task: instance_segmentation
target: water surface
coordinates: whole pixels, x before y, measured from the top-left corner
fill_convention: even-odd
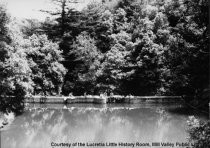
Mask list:
[[[110,104],[100,105],[86,104],[62,105],[30,104],[22,115],[16,117],[15,119],[8,129],[1,131],[2,148],[53,148],[52,143],[72,143],[76,142],[91,143],[113,143],[126,142],[130,143],[135,142],[172,142],[187,142],[188,135],[186,131],[187,127],[187,120],[189,115],[194,115],[194,112],[183,110],[179,104],[174,105],[166,104]]]

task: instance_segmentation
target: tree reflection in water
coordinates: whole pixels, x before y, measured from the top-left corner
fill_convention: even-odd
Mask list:
[[[126,107],[125,105],[117,106],[107,105],[106,107],[100,106],[92,106],[88,107],[88,105],[82,106],[68,106],[68,109],[59,108],[55,109],[45,108],[29,109],[20,116],[18,116],[8,130],[4,131],[2,134],[3,147],[6,148],[42,148],[50,147],[51,142],[92,142],[154,142],[158,141],[171,142],[186,142],[187,133],[185,133],[187,116],[168,112],[166,106],[155,105],[150,107],[146,106],[145,107],[136,105]]]
[[[12,112],[16,115],[21,115],[24,111],[24,104],[23,100],[25,100],[21,97],[7,97],[9,98],[1,97],[0,95],[0,113],[2,113],[7,114]]]

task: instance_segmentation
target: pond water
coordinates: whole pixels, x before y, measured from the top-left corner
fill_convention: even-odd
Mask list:
[[[117,145],[120,143],[127,143],[127,144],[140,142],[141,146],[134,146],[137,147],[143,147],[144,143],[150,143],[150,147],[152,142],[168,142],[173,143],[180,142],[187,142],[188,133],[186,132],[187,128],[187,120],[190,115],[196,115],[195,113],[188,110],[182,109],[182,106],[178,104],[174,105],[170,104],[107,104],[103,105],[83,104],[62,105],[30,104],[22,115],[16,117],[10,126],[6,129],[1,131],[1,148],[60,148],[59,143],[65,143],[69,144],[78,143],[83,143],[86,145],[77,147],[124,147],[132,147],[132,145]],[[94,143],[99,145],[97,146],[93,146]],[[102,145],[107,143],[107,146]],[[200,116],[200,118],[206,118],[201,116]]]

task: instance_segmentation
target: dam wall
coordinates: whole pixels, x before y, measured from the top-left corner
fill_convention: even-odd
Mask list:
[[[118,95],[110,96],[96,96],[88,95],[86,96],[30,96],[26,97],[25,102],[26,103],[62,103],[66,104],[81,103],[94,103],[98,104],[111,103],[133,103],[150,102],[155,102],[159,103],[170,102],[180,102],[184,99],[180,96],[122,96]]]

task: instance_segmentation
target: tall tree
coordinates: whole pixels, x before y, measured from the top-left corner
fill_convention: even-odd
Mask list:
[[[55,17],[57,22],[59,23],[55,25],[57,25],[56,28],[52,27],[57,30],[57,34],[54,36],[61,37],[64,35],[64,34],[66,30],[68,24],[67,24],[68,22],[69,12],[72,12],[74,9],[71,8],[71,4],[74,4],[79,2],[79,0],[52,0],[53,3],[56,7],[56,11],[42,10],[40,11],[46,12]]]
[[[88,35],[87,32],[82,32],[77,38],[76,42],[74,44],[74,49],[69,53],[75,57],[74,63],[75,61],[76,65],[74,69],[67,74],[67,77],[70,77],[66,83],[64,87],[64,90],[68,93],[72,91],[73,91],[77,94],[82,94],[85,92],[93,94],[95,93],[95,88],[97,77],[97,71],[99,67],[100,63],[100,59],[102,58],[101,52],[97,49],[96,45],[95,40]]]
[[[36,36],[38,35],[33,35],[24,41],[26,42],[24,49],[25,47],[25,51],[27,58],[28,62],[32,71],[32,79],[34,83],[34,93],[42,92],[46,94],[60,94],[64,76],[66,72],[66,70],[61,63],[62,59],[63,60],[62,56],[62,52],[58,49],[58,44],[54,43],[49,40],[48,39],[46,35],[42,35]]]
[[[27,62],[26,56],[23,50],[20,45],[22,43],[23,39],[20,32],[18,30],[15,25],[10,22],[5,10],[1,5],[0,8],[0,17],[1,15],[0,28],[1,33],[0,36],[1,40],[0,49],[1,58],[0,59],[0,105],[1,111],[8,112],[13,111],[18,112],[22,111],[23,108],[22,103],[26,94],[32,90],[32,82],[30,77],[31,75],[31,71],[29,66]],[[8,28],[5,26],[9,26]]]

